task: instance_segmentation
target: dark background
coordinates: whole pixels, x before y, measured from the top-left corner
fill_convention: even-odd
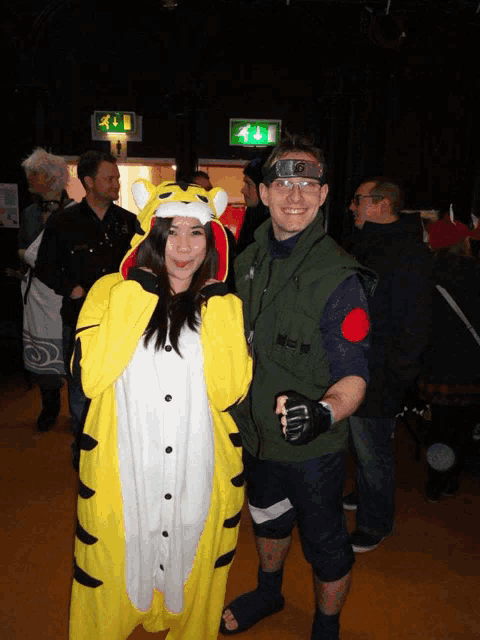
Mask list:
[[[18,1],[2,8],[1,40],[2,80],[2,153],[0,157],[0,182],[18,182],[21,209],[30,203],[21,161],[38,145],[56,154],[77,155],[90,148],[109,150],[109,143],[90,141],[90,117],[94,110],[132,110],[143,117],[143,142],[128,143],[130,157],[175,157],[178,167],[187,171],[199,158],[248,159],[254,151],[228,145],[228,123],[230,117],[282,119],[284,131],[310,133],[325,150],[329,168],[330,194],[326,205],[330,233],[338,239],[348,222],[347,205],[361,178],[385,173],[405,187],[408,208],[446,208],[453,202],[456,217],[468,223],[471,211],[477,213],[480,195],[479,124],[477,115],[479,90],[480,1],[396,0],[309,0],[253,0],[249,2],[216,0],[135,0],[122,9],[120,1],[92,0]],[[18,285],[2,277],[3,299],[17,301],[4,307],[0,320],[2,326],[18,316]],[[16,230],[1,229],[0,252],[2,269],[16,262]]]

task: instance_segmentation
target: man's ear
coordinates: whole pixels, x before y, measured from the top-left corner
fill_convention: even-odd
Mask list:
[[[269,190],[267,186],[263,183],[259,183],[259,194],[263,204],[268,207],[269,205],[268,198],[269,194]]]
[[[85,185],[89,188],[87,189],[91,190],[93,186],[93,178],[89,176],[85,176],[84,179]]]
[[[325,184],[321,186],[320,195],[320,202],[319,206],[322,206],[324,203],[327,197],[328,193],[328,184]]]

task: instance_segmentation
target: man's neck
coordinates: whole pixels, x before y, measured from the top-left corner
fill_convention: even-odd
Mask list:
[[[85,197],[86,201],[89,206],[94,212],[100,220],[104,220],[103,219],[106,213],[110,206],[111,202],[97,199],[93,194],[89,192]]]

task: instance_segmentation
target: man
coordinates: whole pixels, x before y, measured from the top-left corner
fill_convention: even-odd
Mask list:
[[[364,395],[368,373],[363,351],[368,333],[368,318],[363,284],[368,291],[375,283],[375,275],[361,267],[325,234],[320,208],[328,194],[323,153],[301,137],[293,136],[276,147],[265,164],[260,196],[271,217],[256,230],[255,241],[236,260],[236,280],[238,292],[244,303],[245,328],[255,359],[255,374],[248,396],[232,413],[242,436],[247,493],[260,561],[257,589],[234,600],[224,611],[220,631],[226,635],[245,630],[263,618],[282,609],[285,604],[281,592],[283,565],[290,543],[293,524],[297,521],[305,555],[314,570],[317,602],[311,638],[338,639],[340,612],[347,594],[354,557],[345,524],[342,507],[345,460],[348,433],[345,419],[357,409]]]
[[[86,295],[96,280],[105,274],[116,272],[133,236],[137,216],[113,203],[119,197],[120,175],[113,155],[96,151],[88,151],[80,157],[77,169],[78,176],[87,193],[82,202],[50,217],[46,226],[36,265],[37,277],[63,298],[62,308],[64,361],[68,370],[73,351],[77,318]],[[88,405],[79,382],[69,377],[69,399],[73,432],[77,442],[80,437]],[[78,462],[78,451],[74,451],[74,467]]]
[[[344,498],[344,508],[356,511],[356,528],[351,537],[353,550],[358,553],[374,550],[394,528],[395,469],[393,443],[395,416],[402,410],[405,392],[414,382],[420,371],[422,355],[428,345],[432,297],[431,262],[430,252],[422,239],[421,226],[413,215],[400,216],[403,200],[400,188],[388,179],[380,177],[363,182],[357,190],[350,206],[354,219],[355,231],[344,245],[360,263],[374,270],[379,276],[379,283],[369,304],[372,325],[371,346],[367,354],[370,374],[370,381],[364,402],[349,422],[352,444],[356,460],[356,476],[357,494],[350,494]]]
[[[18,241],[18,253],[23,262],[30,267],[26,281],[22,280],[23,316],[23,350],[24,366],[32,381],[37,384],[40,390],[42,402],[42,410],[37,420],[37,430],[42,432],[47,431],[53,427],[59,414],[61,406],[61,390],[65,373],[62,352],[62,322],[60,314],[61,298],[36,278],[35,265],[38,249],[46,222],[53,211],[58,211],[74,204],[70,199],[66,191],[69,180],[69,172],[65,159],[47,152],[43,149],[38,148],[22,163],[34,202],[22,212]]]
[[[250,161],[244,168],[243,185],[241,192],[244,198],[246,209],[237,243],[237,254],[239,254],[250,244],[254,242],[254,232],[263,222],[269,218],[268,208],[261,202],[259,192],[259,186],[263,179],[262,170],[263,165],[266,158],[260,156]]]

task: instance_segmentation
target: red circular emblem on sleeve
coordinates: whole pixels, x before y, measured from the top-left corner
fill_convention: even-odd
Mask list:
[[[370,327],[370,323],[368,315],[364,309],[358,308],[351,310],[345,318],[342,324],[342,334],[345,339],[351,342],[358,342],[364,339],[368,335]]]

